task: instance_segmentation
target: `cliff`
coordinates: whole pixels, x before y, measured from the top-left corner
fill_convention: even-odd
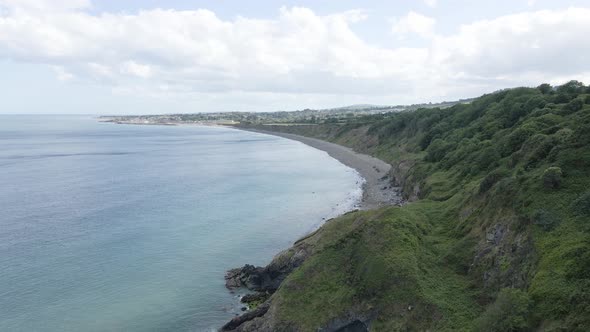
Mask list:
[[[377,157],[392,164],[391,174],[410,203],[403,206],[353,212],[329,221],[315,233],[295,243],[293,247],[277,256],[269,266],[263,268],[247,267],[228,273],[229,286],[240,284],[268,294],[269,298],[255,310],[225,326],[226,331],[396,331],[404,330],[553,331],[590,331],[590,129],[590,88],[574,81],[559,87],[517,88],[485,95],[466,105],[456,105],[447,109],[428,109],[355,118],[345,123],[287,126],[258,126],[265,130],[293,133],[334,142]]]

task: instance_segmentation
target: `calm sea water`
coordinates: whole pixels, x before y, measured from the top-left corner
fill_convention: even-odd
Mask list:
[[[0,116],[0,331],[207,331],[216,329],[240,311],[237,299],[224,288],[223,274],[227,269],[249,263],[261,265],[269,262],[273,255],[330,217],[349,209],[360,197],[358,175],[323,152],[283,138],[222,128],[196,127],[130,126],[99,123],[89,116]]]

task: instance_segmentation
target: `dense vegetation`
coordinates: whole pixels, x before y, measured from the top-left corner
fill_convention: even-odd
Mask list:
[[[301,126],[268,126],[264,128],[313,136],[343,144],[388,161],[395,166],[395,176],[406,196],[415,201],[404,206],[352,213],[327,223],[319,233],[306,241],[314,241],[322,247],[287,279],[275,295],[276,319],[289,328],[310,331],[344,316],[370,322],[371,331],[411,330],[548,331],[590,331],[590,88],[575,80],[555,88],[545,84],[535,88],[516,88],[485,95],[468,104],[460,104],[444,109],[420,109],[415,111],[367,116],[350,123]]]

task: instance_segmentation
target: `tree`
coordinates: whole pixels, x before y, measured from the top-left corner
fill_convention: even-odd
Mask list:
[[[586,192],[576,199],[572,204],[573,210],[577,215],[586,216],[590,216],[590,191],[586,191]]]
[[[546,189],[547,188],[552,189],[556,189],[560,187],[561,186],[562,178],[563,175],[560,167],[549,167],[544,171],[543,176],[543,183]]]
[[[557,87],[557,92],[560,93],[571,94],[569,95],[581,93],[585,90],[585,88],[584,84],[578,81],[574,80],[572,80],[561,86]]]
[[[566,105],[566,109],[571,110],[569,111],[575,112],[580,110],[583,108],[584,102],[581,98],[576,98],[572,100]]]
[[[552,90],[552,88],[550,84],[544,83],[540,85],[536,88],[543,94],[547,94],[551,92]]]

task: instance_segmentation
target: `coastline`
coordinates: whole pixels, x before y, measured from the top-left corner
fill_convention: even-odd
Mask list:
[[[234,317],[221,327],[220,331],[247,331],[250,325],[255,330],[273,320],[273,294],[287,277],[316,251],[314,239],[324,233],[325,219],[314,230],[300,238],[296,239],[292,246],[276,254],[267,266],[255,266],[247,264],[241,267],[228,270],[224,276],[226,288],[233,294],[238,290],[245,295],[239,297],[239,302],[242,307],[243,313]],[[299,142],[326,153],[344,165],[355,170],[364,181],[361,187],[362,193],[361,199],[357,206],[362,210],[370,210],[386,206],[403,205],[403,199],[399,188],[393,185],[392,166],[384,161],[365,154],[358,153],[347,147],[318,139],[292,134],[239,127],[227,125],[217,125],[225,128],[281,137]],[[152,125],[167,125],[184,126],[179,123],[170,124],[113,122],[117,124]],[[339,215],[357,211],[353,208],[343,211]],[[205,124],[187,124],[187,126],[209,126]],[[339,217],[335,215],[330,218]]]
[[[326,152],[327,154],[341,163],[355,170],[364,180],[362,187],[362,197],[358,207],[362,210],[368,210],[386,206],[396,205],[401,206],[404,202],[399,187],[395,187],[390,170],[392,166],[384,161],[374,157],[356,152],[350,148],[326,141],[314,138],[293,134],[249,128],[239,127],[227,124],[191,123],[169,122],[123,121],[106,117],[103,119],[99,118],[99,122],[129,125],[153,125],[176,126],[191,126],[220,127],[257,133],[276,136],[300,142],[313,148]]]
[[[399,188],[392,186],[392,180],[390,171],[392,166],[384,161],[365,154],[358,153],[347,147],[318,139],[294,134],[228,126],[228,128],[276,136],[300,142],[314,148],[325,152],[333,158],[345,165],[357,171],[361,177],[365,180],[362,187],[363,192],[360,207],[362,210],[366,210],[393,205],[403,205],[403,200],[400,193]]]

